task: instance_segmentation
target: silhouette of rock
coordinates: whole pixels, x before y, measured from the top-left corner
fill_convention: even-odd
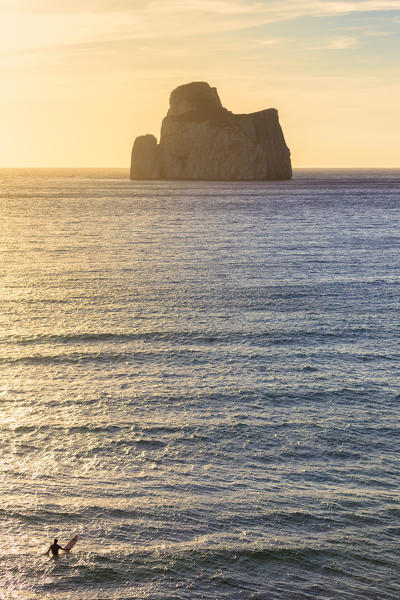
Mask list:
[[[143,180],[156,179],[160,179],[160,170],[159,149],[156,137],[150,134],[136,137],[132,150],[131,173],[131,179],[139,179]]]
[[[289,149],[286,145],[276,109],[272,108],[249,114],[233,114],[222,106],[216,88],[211,88],[206,82],[194,82],[177,87],[171,94],[169,111],[162,122],[160,144],[153,135],[140,136],[135,140],[132,151],[131,179],[242,180],[263,180],[290,179],[292,172]]]

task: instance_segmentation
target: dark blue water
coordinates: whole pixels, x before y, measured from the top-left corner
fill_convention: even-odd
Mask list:
[[[400,171],[298,171],[292,181],[256,183],[130,182],[117,171],[5,171],[0,171],[0,402],[1,500],[0,597],[6,599],[153,600],[242,599],[397,600],[400,596],[399,557],[399,419]],[[76,532],[80,538],[72,553],[53,560],[42,555],[55,536],[63,545]]]

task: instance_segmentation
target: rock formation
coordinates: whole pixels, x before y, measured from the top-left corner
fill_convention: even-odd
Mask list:
[[[177,87],[171,94],[169,110],[162,123],[160,141],[159,145],[153,134],[137,137],[132,148],[131,179],[238,180],[266,180],[289,179],[292,173],[289,149],[286,145],[276,109],[272,108],[249,114],[234,114],[223,107],[219,98],[216,88],[211,88],[206,82],[195,82]]]

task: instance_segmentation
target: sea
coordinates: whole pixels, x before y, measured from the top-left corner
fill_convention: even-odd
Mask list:
[[[400,313],[400,170],[296,170],[291,181],[243,182],[129,181],[127,170],[32,170],[4,169],[0,171],[0,531],[0,599],[7,600],[399,600],[400,596],[400,429]],[[80,537],[72,552],[55,559],[44,554],[55,537],[62,546],[76,533]]]

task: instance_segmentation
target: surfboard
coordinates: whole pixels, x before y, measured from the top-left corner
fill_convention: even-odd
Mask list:
[[[74,535],[64,547],[64,551],[65,549],[68,553],[71,550],[76,543],[78,539],[78,535]]]

